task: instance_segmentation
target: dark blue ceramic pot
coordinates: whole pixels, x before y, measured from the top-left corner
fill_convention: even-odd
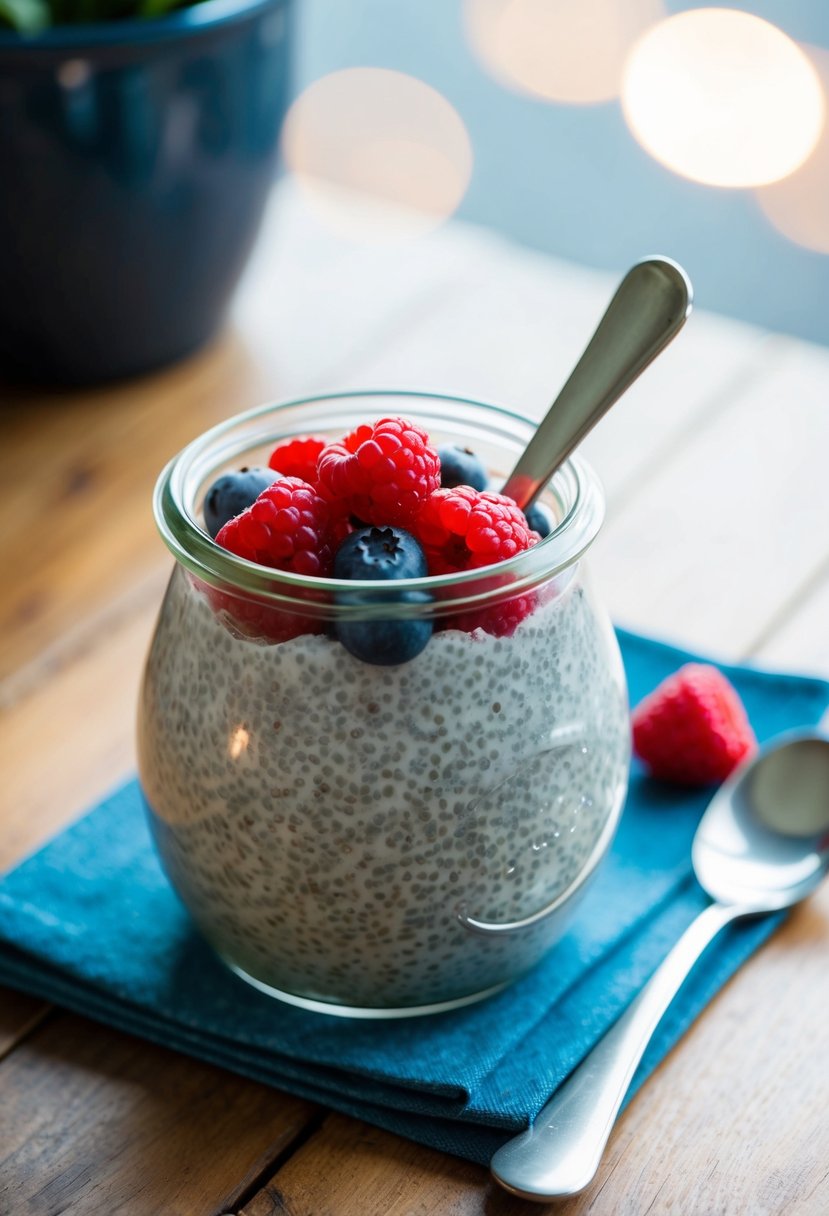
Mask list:
[[[288,97],[290,0],[208,0],[161,19],[56,28],[32,38],[0,33],[0,377],[43,382],[88,383],[144,372],[193,351],[218,328],[256,235],[274,173],[278,136]]]

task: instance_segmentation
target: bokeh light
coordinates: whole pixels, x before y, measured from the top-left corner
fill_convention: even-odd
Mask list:
[[[627,123],[640,144],[659,162],[681,175],[704,184],[726,187],[752,187],[779,180],[797,169],[813,151],[822,130],[825,109],[820,81],[810,61],[800,48],[778,28],[757,17],[734,9],[695,9],[673,16],[646,32],[632,50],[623,74],[622,103]]]
[[[321,218],[337,231],[353,239],[383,242],[409,238],[433,229],[450,217],[460,204],[470,180],[473,161],[471,143],[462,119],[445,97],[422,81],[397,71],[377,68],[354,68],[334,72],[314,82],[293,102],[283,129],[283,160]]]
[[[757,197],[760,207],[773,226],[782,234],[794,242],[817,252],[829,254],[829,124],[825,124],[816,148],[802,166],[786,179],[758,190]],[[824,92],[825,103],[829,105],[829,51],[810,46],[803,48],[811,59],[820,77]]]
[[[464,0],[464,19],[469,42],[487,68],[500,83],[517,91],[550,101],[590,105],[618,97],[623,66],[632,44],[650,26],[667,15],[662,0]]]

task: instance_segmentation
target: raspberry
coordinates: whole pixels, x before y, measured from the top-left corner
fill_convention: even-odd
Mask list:
[[[450,626],[470,633],[478,628],[496,637],[511,636],[517,627],[534,609],[537,601],[534,593],[530,592],[509,599],[503,602],[484,608],[458,614],[449,618]]]
[[[403,418],[384,418],[375,423],[358,426],[341,442],[328,445],[319,457],[318,468],[321,492],[344,503],[348,512],[367,524],[405,528],[410,530],[423,502],[440,485],[440,462],[436,451],[430,445],[425,431]]]
[[[207,598],[215,613],[223,615],[233,631],[243,636],[274,642],[282,642],[306,634],[317,634],[325,632],[325,622],[300,613],[286,611],[261,598],[251,595],[244,596],[234,591],[224,591],[192,576],[194,584]]]
[[[756,740],[740,698],[733,686],[719,670],[711,665],[689,663],[671,675],[640,703],[632,716],[634,752],[642,759],[654,777],[689,785],[703,785],[723,781],[739,763],[756,750]]]
[[[318,457],[327,445],[327,439],[316,436],[294,438],[279,445],[272,451],[268,463],[269,467],[276,470],[285,476],[297,477],[315,487],[318,479],[317,470]]]
[[[335,529],[326,503],[310,485],[295,477],[283,477],[265,489],[250,507],[224,525],[216,536],[216,542],[236,555],[270,568],[319,577],[330,577],[332,567]],[[297,613],[289,613],[264,600],[204,586],[214,610],[226,612],[241,633],[281,641],[307,633],[322,632],[323,623]]]
[[[430,574],[444,574],[485,567],[504,560],[528,549],[538,540],[538,535],[531,531],[522,512],[512,500],[496,493],[476,490],[467,485],[436,490],[423,506],[417,521],[416,532],[426,552]],[[487,607],[457,614],[449,619],[450,626],[470,632],[478,628],[496,636],[510,636],[536,605],[535,593],[527,593]]]
[[[328,505],[310,485],[295,477],[283,477],[267,487],[250,507],[224,525],[216,537],[217,544],[248,560],[275,569],[319,577],[330,577],[332,561],[331,520]]]
[[[451,573],[487,566],[510,558],[532,546],[539,538],[530,529],[523,514],[514,501],[494,492],[475,490],[467,485],[434,491],[422,507],[417,520],[415,532],[425,549],[431,575]]]

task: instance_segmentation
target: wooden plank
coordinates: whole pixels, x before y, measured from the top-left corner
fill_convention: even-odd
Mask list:
[[[346,1216],[354,1212],[366,1216],[472,1216],[484,1212],[506,1216],[526,1212],[527,1204],[508,1201],[496,1208],[483,1207],[483,1198],[488,1188],[485,1172],[477,1166],[416,1145],[361,1122],[338,1115],[329,1115],[319,1130],[242,1209],[238,1216]]]
[[[752,648],[751,657],[760,663],[829,678],[829,573],[822,572],[808,589],[795,589],[794,603],[786,604],[779,620],[772,622],[772,626],[765,635],[760,637]]]
[[[267,1166],[301,1134],[315,1115],[313,1106],[252,1082],[66,1014],[46,1024],[14,1052],[2,1065],[0,1211],[42,1216],[97,1216],[101,1213],[123,1212],[133,1216],[215,1216],[240,1204]]]
[[[363,387],[362,366],[380,350],[395,346],[400,337],[438,306],[444,295],[466,281],[481,252],[494,238],[470,226],[460,225],[442,229],[420,239],[376,244],[351,240],[327,225],[305,196],[289,179],[277,188],[257,247],[233,304],[232,323],[259,370],[266,400],[275,384],[290,395],[344,388],[346,379]]]
[[[491,400],[538,418],[544,412],[583,351],[610,298],[619,277],[595,272],[520,249],[488,233],[472,231],[478,245],[461,281],[448,291],[433,310],[389,347],[379,347],[367,365],[348,377],[348,383],[403,386]],[[598,470],[612,503],[682,434],[689,431],[706,413],[719,410],[739,386],[764,377],[777,358],[779,342],[753,327],[698,311],[668,350],[650,367],[583,445],[583,452]]]
[[[823,566],[826,548],[819,534],[822,520],[829,516],[829,481],[825,474],[825,452],[829,443],[829,411],[825,408],[829,375],[829,351],[788,341],[761,382],[752,382],[705,425],[684,436],[670,455],[631,491],[610,518],[592,553],[598,584],[617,622],[727,655],[744,653]]]
[[[4,713],[0,741],[0,767],[4,771],[3,804],[3,830],[0,839],[0,869],[7,867],[38,846],[115,785],[134,767],[134,730],[139,681],[168,567],[165,562],[150,602],[139,604],[133,613],[105,624],[88,652],[81,651]]]
[[[9,490],[8,517],[14,523],[3,540],[3,560],[15,576],[5,581],[0,602],[0,677],[13,672],[99,610],[109,598],[143,581],[164,552],[152,521],[151,496],[155,477],[172,454],[198,432],[232,412],[232,408],[252,403],[245,390],[245,369],[236,344],[226,339],[191,361],[161,375],[122,386],[53,398],[41,397],[18,402],[0,452],[0,476]]]
[[[43,1001],[9,989],[0,989],[0,1061],[6,1056],[49,1015],[51,1007]]]

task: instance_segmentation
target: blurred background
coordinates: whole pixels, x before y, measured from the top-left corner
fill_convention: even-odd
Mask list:
[[[823,0],[738,0],[728,8],[669,0],[394,0],[301,0],[296,9],[293,103],[283,133],[284,168],[325,221],[354,242],[399,240],[439,224],[452,215],[491,227],[525,244],[592,267],[618,271],[646,253],[671,251],[699,286],[697,305],[818,342],[829,343],[829,5]],[[411,209],[411,225],[389,232],[354,200],[368,195]]]

